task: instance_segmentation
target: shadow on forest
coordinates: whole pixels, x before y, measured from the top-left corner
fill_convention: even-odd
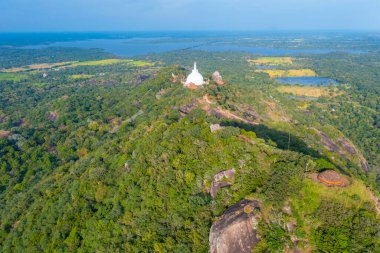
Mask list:
[[[237,127],[243,129],[247,131],[251,131],[255,132],[257,137],[266,140],[266,141],[270,140],[276,143],[278,148],[285,150],[290,149],[288,150],[299,152],[316,158],[320,158],[321,156],[318,151],[308,147],[304,141],[298,137],[290,134],[290,143],[289,140],[289,133],[280,131],[273,129],[269,128],[266,126],[261,124],[259,125],[251,125],[246,123],[228,120],[221,123],[222,126],[230,126]]]

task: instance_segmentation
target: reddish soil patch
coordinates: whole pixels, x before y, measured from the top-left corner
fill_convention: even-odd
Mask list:
[[[346,187],[351,184],[350,183],[349,180],[344,176],[332,170],[326,170],[326,171],[319,173],[317,176],[318,181],[322,183],[327,186],[332,187],[330,186]]]
[[[11,134],[11,132],[10,131],[6,131],[0,130],[0,138],[4,139],[8,138]]]
[[[191,83],[187,85],[187,88],[190,89],[195,90],[193,89],[198,89],[199,87],[199,86],[192,83]]]

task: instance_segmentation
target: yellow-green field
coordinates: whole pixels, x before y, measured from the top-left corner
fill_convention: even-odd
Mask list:
[[[122,63],[126,63],[131,66],[136,67],[145,67],[154,66],[154,63],[143,61],[127,59],[104,59],[106,60],[88,61],[79,62],[77,61],[66,62],[52,63],[45,63],[29,65],[22,67],[13,68],[5,69],[0,70],[0,73],[14,73],[30,71],[35,71],[44,69],[63,68],[69,68],[81,66],[103,66]]]
[[[22,74],[14,73],[0,73],[0,81],[15,81],[17,82],[23,80],[23,79],[27,78],[27,76]]]
[[[142,61],[136,61],[129,59],[107,59],[103,60],[91,61],[77,62],[71,65],[72,67],[81,66],[102,66],[115,64],[122,63],[127,63],[130,65],[138,67],[153,66],[154,64],[150,62]]]
[[[347,187],[342,188],[338,187],[327,187],[308,178],[305,178],[304,182],[304,186],[302,192],[303,200],[294,199],[292,203],[297,211],[303,216],[309,215],[314,212],[318,207],[320,203],[321,199],[329,199],[331,200],[338,199],[344,203],[348,207],[358,207],[364,204],[371,201],[368,191],[363,183],[357,180],[353,180],[351,185]],[[354,195],[357,198],[353,198]]]
[[[289,65],[293,64],[293,58],[289,57],[261,57],[254,60],[249,60],[250,63],[258,65],[267,65],[271,66],[276,65]]]
[[[303,86],[281,86],[277,88],[278,91],[282,93],[289,93],[298,96],[314,97],[318,98],[323,96],[324,97],[333,97],[339,95],[336,88],[321,87]],[[331,90],[332,92],[329,91]]]
[[[50,69],[54,68],[65,67],[70,65],[74,63],[73,60],[72,62],[68,62],[50,63],[46,63],[27,65],[28,66],[14,68],[6,69],[1,70],[1,72],[10,73],[14,73],[21,72],[38,70],[43,69]]]
[[[308,69],[297,69],[283,70],[273,69],[270,69],[266,70],[256,70],[257,73],[264,73],[268,74],[270,78],[274,78],[291,77],[310,77],[317,76],[317,75],[314,70]]]
[[[75,75],[71,75],[70,78],[73,79],[85,79],[93,77],[94,75],[81,74],[77,74]]]

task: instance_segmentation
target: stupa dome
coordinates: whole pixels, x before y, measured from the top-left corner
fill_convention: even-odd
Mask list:
[[[198,85],[199,86],[204,84],[204,80],[202,75],[199,72],[197,68],[196,63],[194,63],[194,69],[193,69],[191,74],[188,76],[185,84],[187,85],[192,84]]]

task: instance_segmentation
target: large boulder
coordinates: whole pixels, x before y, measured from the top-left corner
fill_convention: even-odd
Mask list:
[[[209,236],[210,249],[210,253],[251,253],[252,251],[259,241],[257,234],[258,219],[260,218],[260,207],[258,201],[243,200],[226,210],[224,214],[212,225]]]
[[[216,71],[212,74],[212,78],[215,83],[219,85],[223,85],[224,83],[223,79],[221,75],[218,71]]]
[[[219,85],[223,85],[224,83],[222,76],[219,72],[220,71],[215,71],[212,75],[212,79],[215,83]]]
[[[225,187],[230,186],[234,183],[235,175],[236,172],[235,169],[232,169],[228,170],[222,171],[214,175],[214,179],[212,183],[210,191],[210,194],[214,199],[219,189]]]
[[[339,173],[335,171],[331,170],[325,170],[317,175],[317,179],[322,183],[327,186],[331,187],[334,186],[341,187],[345,187],[349,185],[351,183],[350,182],[346,177]]]

